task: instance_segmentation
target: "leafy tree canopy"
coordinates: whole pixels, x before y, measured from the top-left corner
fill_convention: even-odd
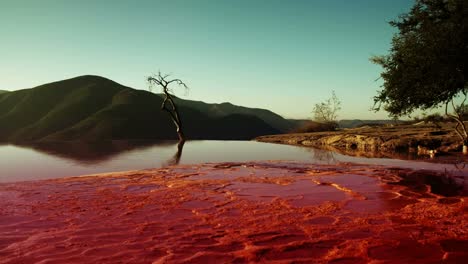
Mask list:
[[[396,20],[389,23],[398,29],[398,33],[393,37],[391,50],[388,55],[371,57],[371,61],[383,67],[382,78],[384,82],[383,88],[374,99],[375,103],[374,107],[376,111],[382,107],[392,115],[397,116],[406,115],[417,109],[430,109],[449,102],[462,93],[466,95],[468,87],[468,0],[417,0],[409,13],[402,15]]]

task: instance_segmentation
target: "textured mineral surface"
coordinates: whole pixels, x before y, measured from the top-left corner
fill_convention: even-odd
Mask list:
[[[468,257],[468,229],[465,179],[427,171],[415,171],[384,167],[347,164],[329,166],[284,162],[255,162],[177,166],[157,169],[28,182],[0,184],[0,263],[290,263],[463,263]]]

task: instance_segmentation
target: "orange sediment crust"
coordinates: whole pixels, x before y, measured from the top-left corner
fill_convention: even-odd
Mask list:
[[[346,164],[338,166],[330,166],[280,162],[231,163],[168,167],[168,168],[20,183],[0,184],[0,263],[242,263],[257,262],[280,263],[406,263],[462,263],[468,256],[468,233],[466,193],[453,182],[455,190],[438,190],[418,180],[418,176],[429,177],[430,172],[415,172],[407,170],[395,170],[382,167]]]

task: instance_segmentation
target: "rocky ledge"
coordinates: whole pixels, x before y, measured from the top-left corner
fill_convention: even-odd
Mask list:
[[[430,155],[437,152],[450,152],[461,151],[462,145],[460,139],[455,132],[453,124],[445,124],[440,127],[429,124],[421,124],[417,125],[404,125],[373,127],[365,127],[350,129],[345,129],[334,131],[308,133],[288,134],[262,136],[255,139],[256,141],[275,143],[310,146],[324,148],[332,148],[344,151],[358,151],[387,153],[402,152],[402,151]]]

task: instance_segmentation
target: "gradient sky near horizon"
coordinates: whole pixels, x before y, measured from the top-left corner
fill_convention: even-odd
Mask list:
[[[369,57],[387,53],[394,30],[387,22],[410,9],[414,0],[284,0],[142,0],[136,1],[108,0],[0,0],[0,89],[15,90],[87,74],[100,75],[136,89],[146,89],[145,77],[160,70],[185,81],[191,88],[186,96],[182,90],[175,93],[183,98],[214,103],[229,102],[239,105],[269,109],[287,118],[311,118],[313,105],[329,98],[333,89],[342,102],[342,109],[339,113],[339,119],[359,118],[364,119],[387,118],[386,112],[375,113],[369,110],[373,102],[372,98],[380,88],[381,82],[376,81],[382,68],[369,62]]]

